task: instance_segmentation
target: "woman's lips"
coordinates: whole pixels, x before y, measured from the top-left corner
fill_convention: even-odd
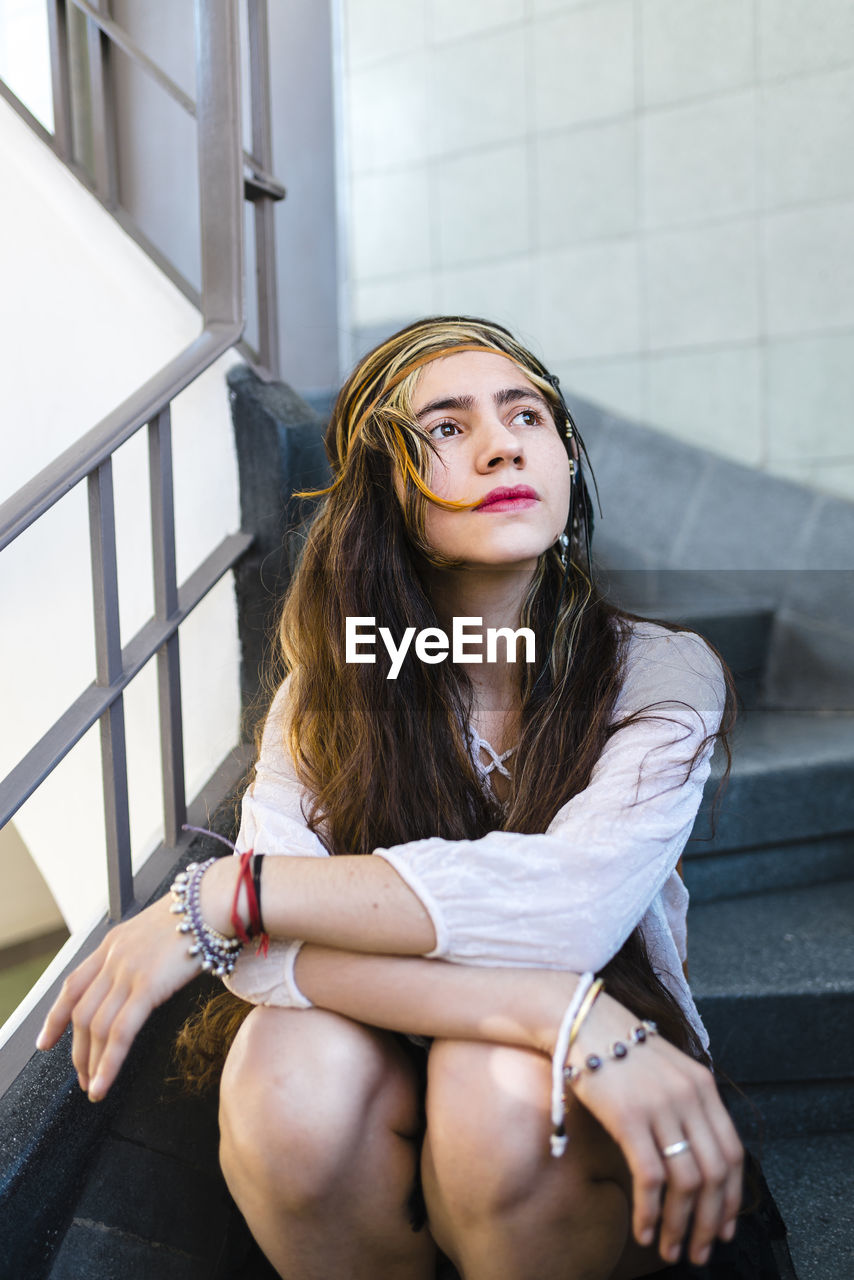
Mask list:
[[[512,488],[498,488],[490,492],[475,510],[498,513],[526,509],[534,506],[539,500],[535,491],[527,486],[519,486]]]

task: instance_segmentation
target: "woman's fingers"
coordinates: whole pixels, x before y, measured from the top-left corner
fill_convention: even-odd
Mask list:
[[[103,1097],[115,1078],[133,1040],[149,1013],[198,972],[198,962],[189,956],[186,937],[177,932],[168,897],[161,899],[144,911],[114,928],[92,955],[68,976],[37,1040],[37,1048],[48,1049],[56,1044],[70,1020],[73,1026],[72,1059],[81,1084],[94,1102]]]
[[[735,1218],[741,1203],[743,1149],[719,1095],[711,1073],[701,1068],[696,1080],[696,1087],[700,1105],[686,1129],[691,1142],[691,1150],[702,1176],[702,1185],[697,1200],[691,1233],[689,1253],[692,1262],[701,1265],[706,1261],[716,1237],[730,1239],[735,1227]]]
[[[666,1262],[676,1261],[681,1254],[687,1229],[704,1183],[704,1179],[693,1150],[693,1145],[671,1155],[664,1154],[684,1139],[680,1121],[671,1115],[658,1117],[654,1129],[656,1142],[665,1166],[665,1189],[661,1211],[661,1226],[659,1240],[659,1252]]]
[[[652,1243],[661,1214],[661,1196],[665,1181],[664,1163],[651,1131],[647,1126],[640,1125],[622,1134],[619,1141],[627,1162],[632,1179],[633,1234],[638,1243],[644,1246]]]
[[[58,1041],[71,1019],[73,1009],[84,992],[100,970],[103,960],[99,948],[71,973],[65,980],[60,990],[59,995],[49,1011],[36,1042],[37,1048],[41,1050],[52,1048]]]
[[[81,1088],[87,1090],[90,1079],[91,1024],[95,1016],[112,989],[113,980],[110,974],[102,967],[73,1008],[71,1016],[71,1022],[73,1031],[71,1055]]]
[[[150,1001],[129,995],[116,1015],[111,1021],[109,1033],[98,1060],[89,1084],[89,1096],[91,1101],[96,1102],[102,1099],[113,1084],[135,1038],[153,1008]]]
[[[707,1260],[714,1242],[734,1220],[740,1204],[742,1148],[720,1099],[711,1073],[693,1063],[685,1063],[683,1078],[670,1089],[671,1107],[657,1115],[653,1128],[666,1166],[667,1189],[662,1209],[660,1252],[663,1259],[669,1262],[678,1258],[691,1223],[689,1255],[692,1264],[701,1265]]]
[[[722,1202],[721,1219],[718,1235],[725,1240],[731,1239],[735,1232],[737,1216],[741,1208],[743,1197],[744,1149],[731,1118],[724,1106],[713,1080],[704,1101],[704,1106],[708,1122],[715,1135],[726,1166]]]
[[[88,1024],[88,1036],[87,1083],[85,1088],[89,1089],[89,1083],[95,1079],[100,1061],[112,1030],[113,1025],[128,998],[127,984],[114,982],[101,1000]]]
[[[635,1054],[630,1091],[626,1091],[627,1076],[614,1071],[606,1078],[606,1070],[583,1076],[575,1092],[620,1145],[632,1175],[633,1233],[639,1244],[649,1245],[659,1227],[659,1252],[667,1264],[677,1260],[688,1243],[691,1262],[702,1266],[716,1237],[731,1238],[740,1205],[743,1149],[719,1096],[711,1072],[664,1041],[657,1040]]]

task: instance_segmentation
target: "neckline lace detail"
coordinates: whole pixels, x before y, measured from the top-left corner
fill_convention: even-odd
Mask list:
[[[483,779],[487,780],[492,772],[496,771],[509,780],[511,776],[503,762],[516,750],[516,745],[512,746],[499,755],[490,743],[484,739],[470,725],[470,736],[472,757],[477,768]],[[480,757],[480,750],[485,751],[490,758],[485,764]]]

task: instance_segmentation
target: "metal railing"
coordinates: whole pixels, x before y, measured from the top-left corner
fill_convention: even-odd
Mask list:
[[[110,15],[110,0],[47,0],[54,124],[52,135],[32,114],[23,102],[0,79],[0,94],[89,189],[194,305],[201,309],[207,290],[204,282],[201,293],[162,248],[155,244],[121,202],[117,140],[117,114],[114,51],[119,50],[191,118],[197,119],[198,105],[139,45]],[[241,148],[244,199],[253,205],[258,344],[253,348],[242,336],[238,347],[262,372],[278,378],[280,371],[276,252],[273,226],[275,203],[285,198],[286,188],[273,176],[270,95],[268,0],[245,0],[248,13],[248,56],[252,149]],[[77,60],[79,75],[85,73],[86,107],[90,155],[84,156],[75,141],[84,105],[72,89],[76,54],[69,23],[72,9],[85,24],[85,55]]]
[[[178,628],[209,590],[231,569],[252,543],[251,534],[239,533],[226,537],[182,585],[177,582],[171,448],[171,401],[240,338],[243,328],[243,167],[247,160],[241,147],[240,80],[237,0],[195,0],[196,69],[201,251],[203,329],[197,338],[125,401],[0,506],[0,550],[5,548],[81,481],[87,481],[97,678],[62,714],[0,785],[0,826],[4,825],[91,727],[100,723],[110,920],[119,920],[134,907],[123,691],[153,656],[157,661],[165,841],[175,847],[186,815]],[[122,647],[120,632],[112,454],[143,426],[148,430],[155,615]],[[50,0],[56,118],[55,150],[67,158],[70,134],[64,103],[67,93],[62,46],[67,34],[65,0]],[[69,0],[86,13],[102,55],[89,61],[100,79],[105,71],[104,41],[124,39],[117,27],[85,0]],[[265,50],[266,27],[264,0],[251,0],[250,22],[257,59]],[[98,169],[104,192],[112,190],[109,119],[105,116],[97,132],[104,150]],[[27,1056],[32,1043],[30,1028],[46,998],[12,1037],[24,1032]],[[266,169],[249,156],[255,183],[272,185]],[[269,115],[265,131],[259,127],[257,142],[269,150]],[[0,1090],[10,1078],[7,1040]],[[271,302],[268,334],[275,334],[275,303]]]

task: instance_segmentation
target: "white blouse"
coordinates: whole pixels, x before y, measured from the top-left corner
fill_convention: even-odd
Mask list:
[[[689,775],[688,766],[701,740],[719,728],[726,688],[719,660],[701,637],[644,622],[632,624],[623,683],[613,714],[614,721],[651,706],[642,719],[616,732],[608,741],[585,788],[562,807],[542,835],[494,831],[476,840],[421,839],[373,851],[390,863],[419,898],[433,922],[437,941],[430,957],[474,965],[554,968],[577,972],[601,969],[640,923],[654,969],[678,1001],[706,1048],[709,1041],[684,976],[688,893],[675,868],[692,828],[709,770],[713,743],[707,743]],[[254,784],[244,798],[237,848],[269,854],[329,856],[318,836],[308,829],[302,809],[307,798],[284,747],[282,727],[287,681],[277,693],[266,722]],[[298,943],[272,942],[266,958],[247,947],[226,985],[251,1003],[306,1006],[292,976]]]

